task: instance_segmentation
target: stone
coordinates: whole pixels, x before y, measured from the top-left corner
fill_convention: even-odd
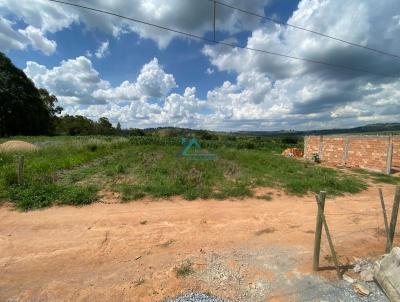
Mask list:
[[[361,280],[368,282],[372,282],[374,278],[374,276],[373,269],[368,269],[364,270],[360,272],[360,276]]]
[[[390,253],[383,256],[381,260],[376,261],[374,268],[374,277],[384,291],[391,301],[400,301],[400,247],[394,247]]]
[[[353,278],[345,274],[343,274],[342,279],[351,284],[353,284],[355,281]]]
[[[364,284],[359,282],[354,282],[352,286],[353,291],[362,296],[368,296],[371,292],[371,291],[368,286]]]

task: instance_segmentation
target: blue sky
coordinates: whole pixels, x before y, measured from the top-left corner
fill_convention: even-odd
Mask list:
[[[57,96],[65,114],[80,114],[95,119],[106,115],[114,124],[120,122],[125,127],[140,127],[174,126],[223,130],[256,130],[307,129],[355,126],[378,122],[399,121],[400,60],[353,47],[288,27],[275,24],[217,5],[217,39],[255,48],[369,70],[391,75],[384,77],[335,70],[325,67],[224,46],[208,45],[193,39],[115,18],[43,0],[0,0],[0,49],[40,87],[45,88]],[[250,1],[226,0],[225,3],[367,46],[395,53],[400,50],[400,4],[396,1],[348,1],[344,7],[339,0],[260,0]],[[98,0],[95,4],[77,0],[69,2],[91,6],[210,38],[212,34],[212,4],[206,0],[136,0],[131,2]]]

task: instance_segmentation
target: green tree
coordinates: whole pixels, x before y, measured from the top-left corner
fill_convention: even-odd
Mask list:
[[[100,117],[97,123],[98,125],[98,134],[107,134],[105,135],[113,134],[114,130],[114,129],[110,121],[106,117]]]
[[[4,54],[0,52],[0,136],[23,135],[29,135],[48,134],[51,128],[52,117],[61,109],[59,108],[55,109],[54,106],[56,100],[55,96],[51,96],[44,90],[40,92],[22,70],[18,69]],[[51,99],[47,99],[48,95]]]

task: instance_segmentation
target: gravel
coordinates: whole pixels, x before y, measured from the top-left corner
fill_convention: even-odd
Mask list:
[[[184,295],[171,299],[164,300],[164,302],[229,302],[228,300],[222,299],[204,294],[200,293],[191,293]]]

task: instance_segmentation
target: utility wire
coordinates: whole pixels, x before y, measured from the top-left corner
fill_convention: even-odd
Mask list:
[[[105,14],[132,21],[138,23],[161,29],[165,30],[203,41],[212,44],[216,44],[228,46],[236,48],[244,49],[257,52],[281,57],[289,59],[297,60],[316,64],[323,65],[335,68],[358,72],[365,73],[377,76],[388,77],[395,77],[390,75],[378,73],[363,69],[359,68],[351,67],[344,65],[331,63],[310,59],[293,56],[265,50],[249,47],[238,45],[224,41],[217,41],[193,34],[170,28],[134,18],[124,16],[111,12],[95,8],[77,4],[66,2],[59,0],[49,0],[47,1],[63,4],[88,10]]]
[[[283,25],[311,33],[327,38],[334,40],[353,46],[371,51],[388,56],[400,59],[400,55],[390,53],[377,49],[365,46],[336,37],[322,33],[309,29],[298,26],[281,21],[277,19],[258,14],[258,13],[248,11],[228,4],[222,2],[211,0],[207,0],[218,4],[243,13],[261,18],[277,24]]]

